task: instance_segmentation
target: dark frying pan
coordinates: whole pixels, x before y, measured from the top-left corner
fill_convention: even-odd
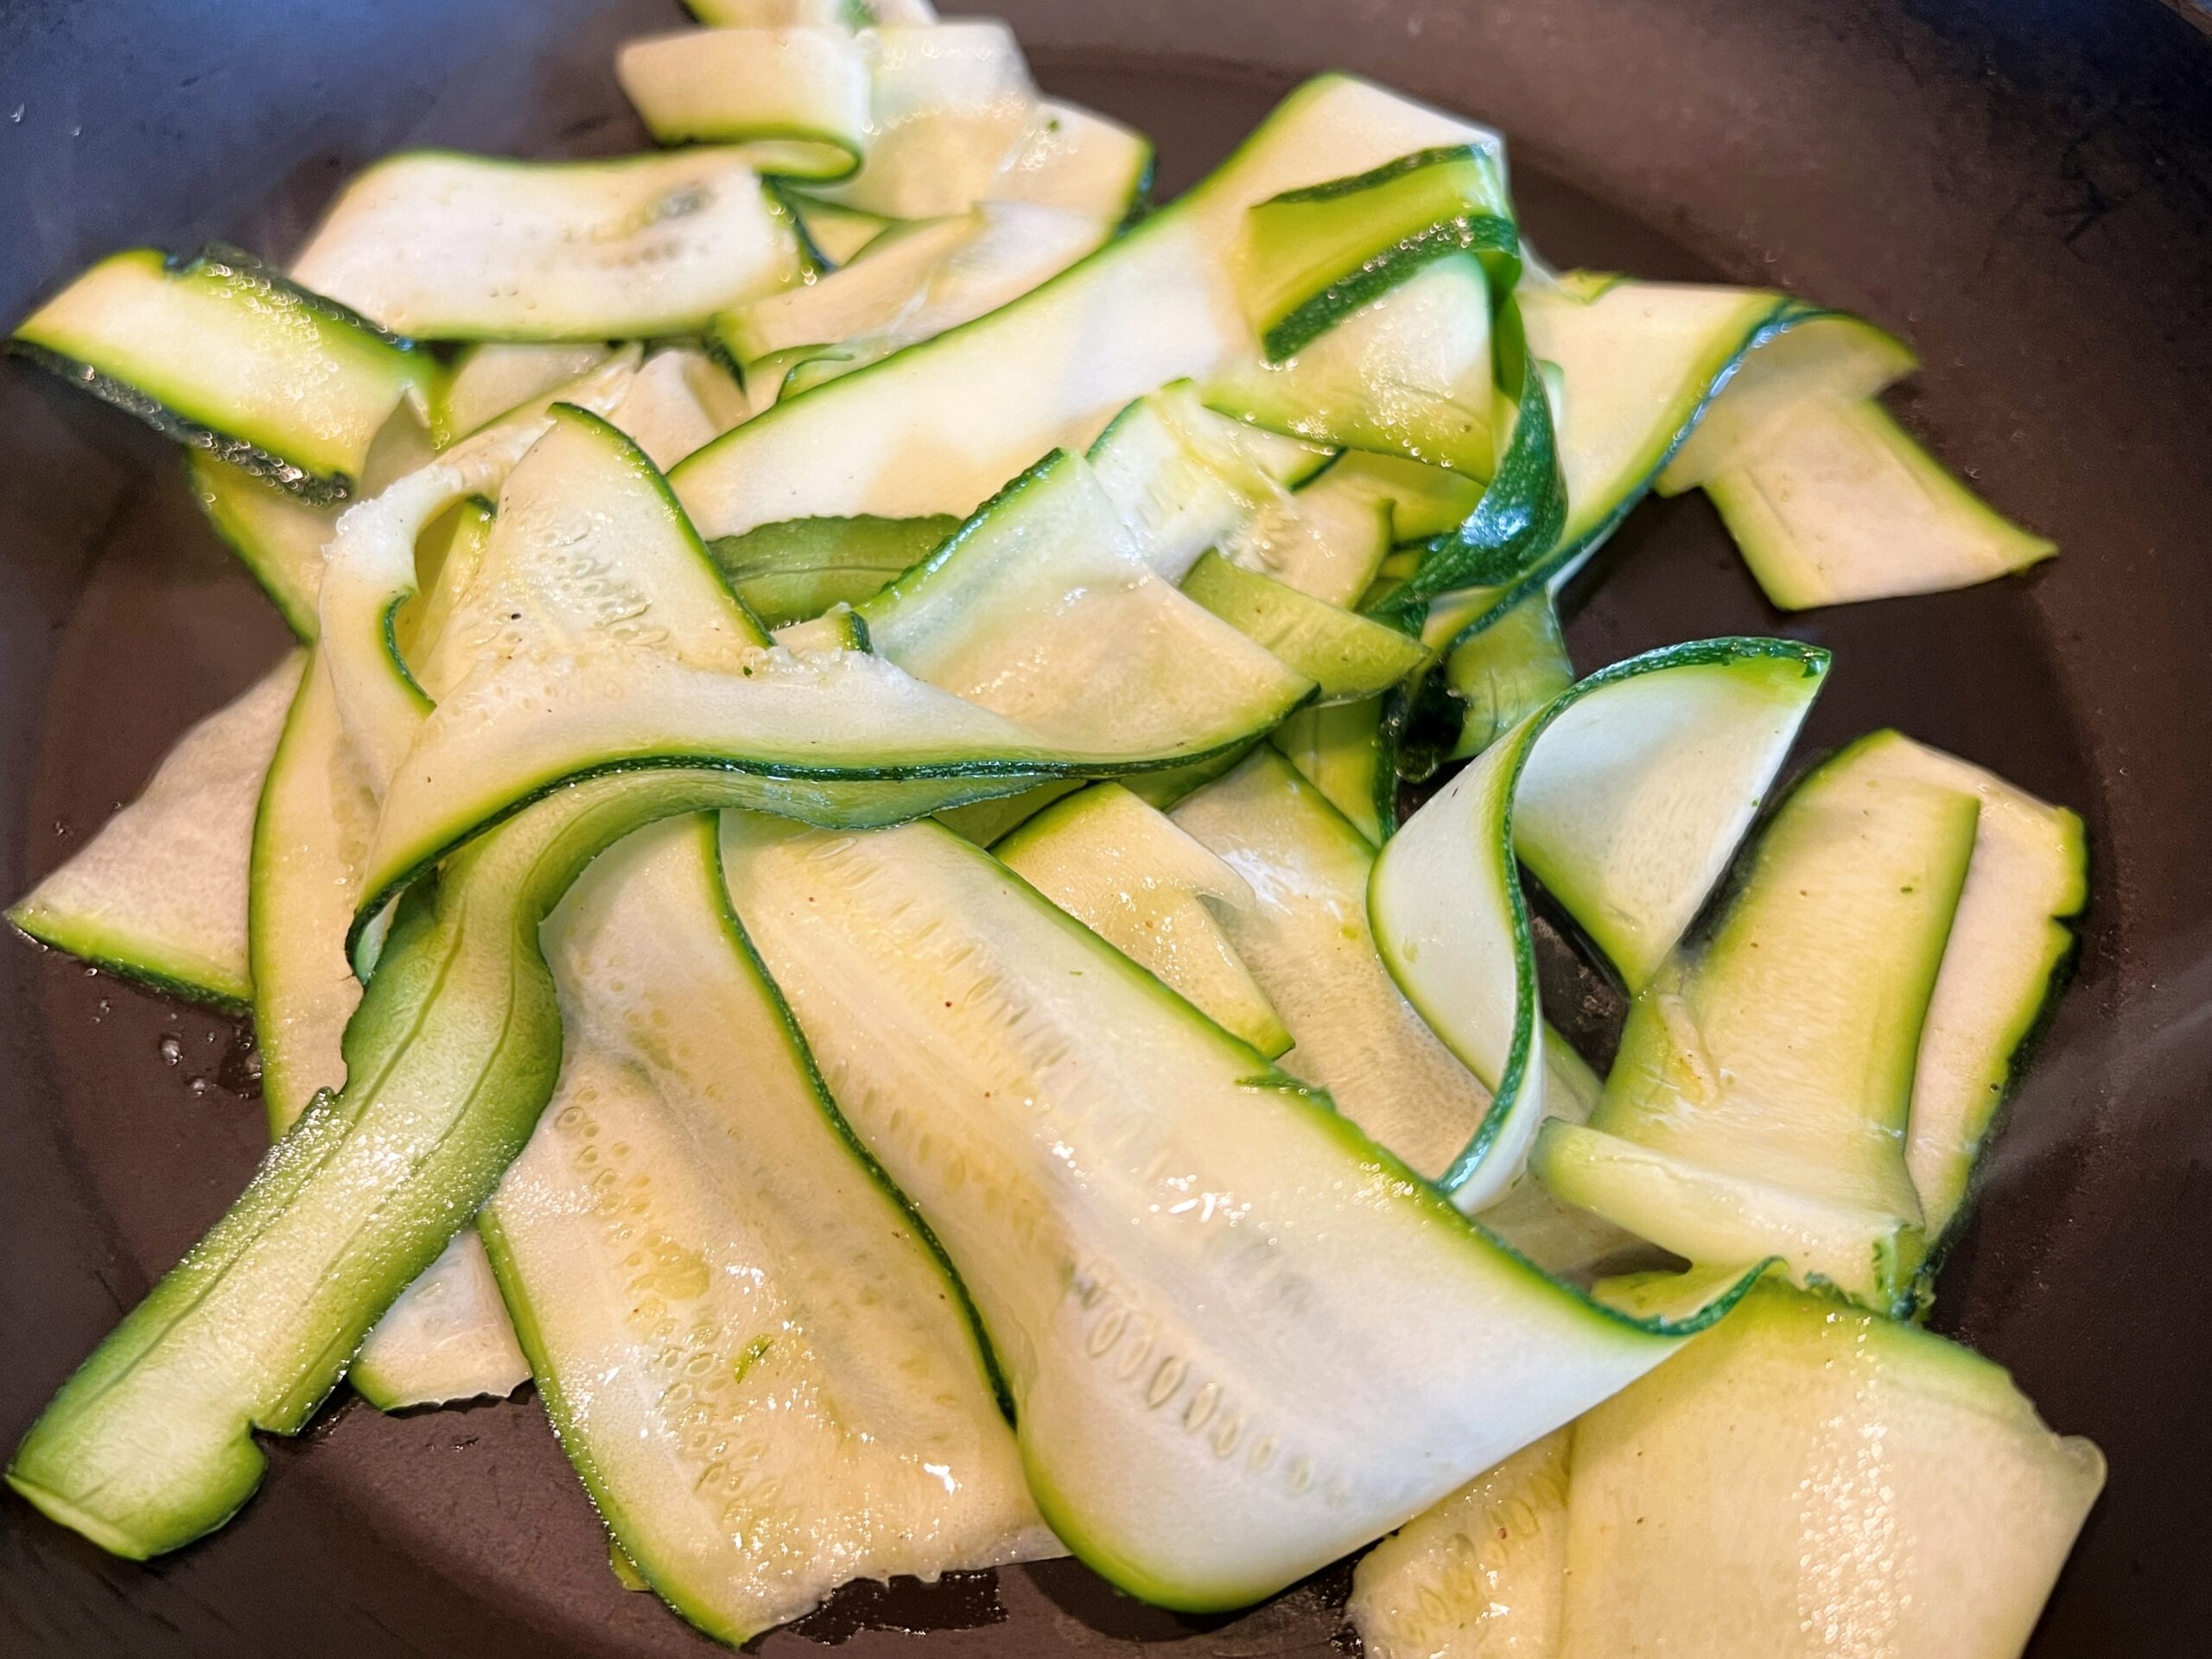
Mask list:
[[[2212,1068],[2212,569],[2204,526],[2212,517],[2212,51],[2196,0],[1001,0],[1049,86],[1137,122],[1160,141],[1164,191],[1185,186],[1305,72],[1352,67],[1505,128],[1534,237],[1554,261],[1785,284],[1904,329],[1926,359],[1904,414],[2004,509],[2059,538],[2067,554],[2026,582],[1785,619],[1765,608],[1700,499],[1646,505],[1575,594],[1572,645],[1586,669],[1653,644],[1719,632],[1790,632],[1833,646],[1838,665],[1809,740],[1821,745],[1891,721],[2083,810],[2095,840],[2095,893],[2076,982],[2014,1107],[1977,1223],[1944,1276],[1937,1323],[2009,1364],[2051,1421],[2105,1446],[2113,1475],[2032,1649],[2044,1659],[2196,1652],[2212,1603],[2212,1441],[2201,1423],[2212,1355],[2212,1169],[2202,1079]],[[547,156],[619,151],[642,142],[608,69],[617,41],[676,21],[665,0],[0,0],[0,321],[114,246],[220,238],[283,257],[341,177],[389,149],[418,143]],[[50,1656],[699,1655],[706,1643],[609,1575],[603,1537],[532,1402],[393,1417],[342,1405],[275,1455],[266,1491],[229,1530],[151,1568],[114,1561],[11,1500],[0,1504],[0,1654]],[[1,372],[0,889],[18,893],[132,792],[178,731],[242,688],[282,647],[280,625],[195,518],[170,452],[126,420],[24,369]],[[12,1445],[55,1383],[238,1190],[263,1143],[247,1047],[237,1029],[12,944],[0,951],[0,1072],[8,1081],[0,1195],[0,1443]],[[1222,1656],[1344,1652],[1340,1567],[1237,1619],[1187,1620],[1142,1607],[1065,1564],[847,1592],[766,1650],[849,1640],[854,1651],[990,1656],[1103,1653],[1139,1640]]]

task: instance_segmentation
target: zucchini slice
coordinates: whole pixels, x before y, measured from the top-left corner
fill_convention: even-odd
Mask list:
[[[1703,483],[1767,597],[1780,608],[1791,609],[1948,590],[2016,573],[2056,554],[2056,544],[2005,519],[1946,469],[1878,403],[1866,399],[1841,404],[1808,401],[1761,431],[1746,454]]]
[[[856,607],[874,651],[919,679],[1010,720],[1048,742],[1084,753],[1198,757],[1255,737],[1314,692],[1313,682],[1153,573],[1084,458],[1060,450],[1014,480],[920,565]]]
[[[1687,1353],[1582,1417],[1574,1427],[1568,1503],[1562,1659],[1690,1653],[1718,1659],[1825,1659],[1837,1652],[1942,1655],[1946,1659],[2014,1659],[2024,1649],[2078,1530],[2105,1482],[2106,1461],[2090,1441],[2053,1434],[2000,1367],[1938,1337],[1766,1282]]]
[[[1038,117],[1038,99],[1023,54],[1007,24],[993,19],[964,19],[943,25],[884,25],[863,39],[870,74],[866,149],[858,169],[842,181],[814,186],[815,194],[845,206],[895,218],[918,219],[962,213],[993,193],[993,182],[1026,139]]]
[[[1708,938],[1685,946],[1637,993],[1604,1097],[1586,1129],[1550,1125],[1534,1167],[1554,1192],[1694,1261],[1732,1262],[1778,1255],[1800,1283],[1823,1282],[1872,1307],[1898,1305],[1925,1255],[1923,1215],[1906,1165],[1906,1138],[1920,1038],[1976,840],[1977,793],[1885,763],[1885,741],[1847,748],[1798,785],[1764,829],[1741,884]]]
[[[184,734],[138,797],[5,913],[10,923],[38,942],[152,988],[234,1010],[243,1010],[254,993],[247,943],[247,858],[257,792],[275,750],[306,658],[296,651],[245,693]]]
[[[615,78],[654,137],[664,144],[709,143],[741,146],[757,171],[797,180],[827,181],[845,178],[860,168],[870,129],[870,75],[867,54],[855,36],[821,29],[740,28],[681,30],[626,42],[615,54]]]
[[[1644,982],[1705,902],[1756,812],[1821,683],[1828,657],[1817,648],[1780,640],[1719,639],[1651,652],[1588,677],[1490,747],[1408,820],[1376,857],[1368,901],[1376,940],[1390,973],[1443,1041],[1496,1096],[1464,1149],[1440,1179],[1456,1203],[1472,1212],[1488,1206],[1516,1176],[1543,1116],[1542,1031],[1529,915],[1515,861],[1524,861],[1633,986]]]
[[[622,1552],[670,1605],[716,1638],[734,1644],[803,1614],[846,1580],[973,1569],[1062,1552],[1036,1514],[958,1285],[907,1208],[854,1144],[782,1003],[726,911],[711,819],[694,816],[643,830],[594,863],[543,930],[564,1027],[562,1077],[550,1103],[480,1223],[556,1432]]]
[[[877,363],[753,420],[678,467],[671,480],[703,534],[714,538],[796,518],[966,513],[1054,445],[1085,441],[1128,403],[1180,378],[1201,378],[1257,346],[1234,291],[1232,251],[1250,204],[1292,188],[1431,147],[1480,141],[1483,130],[1347,77],[1323,77],[1291,95],[1232,158],[1200,185],[1042,288],[975,322]]]
[[[1097,248],[1112,228],[1109,222],[1052,207],[1021,203],[983,203],[964,214],[888,232],[869,246],[864,257],[804,287],[787,289],[740,308],[716,321],[716,337],[766,401],[798,394],[999,308],[1049,279]]]
[[[1562,1618],[1568,1526],[1568,1451],[1573,1432],[1562,1429],[1522,1449],[1386,1539],[1357,1564],[1346,1612],[1369,1659],[1482,1659],[1493,1655],[1523,1659],[1557,1659]]]
[[[1183,593],[1257,643],[1317,686],[1317,701],[1323,705],[1373,698],[1429,660],[1422,642],[1392,627],[1313,597],[1270,576],[1240,567],[1214,552],[1200,558],[1181,586]]]
[[[1050,99],[1039,102],[1025,139],[991,183],[990,197],[1001,202],[1028,202],[1064,210],[1115,227],[1123,225],[1141,211],[1153,175],[1154,156],[1152,143],[1141,134],[1093,111]]]
[[[1174,809],[1172,820],[1247,882],[1255,902],[1220,917],[1226,940],[1277,1008],[1294,1045],[1280,1060],[1285,1071],[1329,1095],[1338,1110],[1419,1173],[1433,1178],[1450,1166],[1489,1107],[1490,1094],[1432,1032],[1388,974],[1370,928],[1365,899],[1376,849],[1279,753],[1263,745],[1226,777],[1191,794]]]
[[[1255,902],[1222,916],[1230,944],[1281,1011],[1295,1046],[1280,1058],[1284,1069],[1328,1093],[1341,1111],[1420,1173],[1446,1170],[1488,1110],[1491,1096],[1440,1041],[1407,1001],[1380,961],[1365,913],[1374,849],[1280,754],[1263,747],[1224,779],[1194,792],[1176,807],[1173,819],[1248,881]],[[1479,1215],[1482,1226],[1548,1272],[1578,1278],[1635,1249],[1637,1241],[1522,1180]],[[1599,1099],[1599,1084],[1562,1039],[1548,1032],[1544,1047],[1547,1112],[1583,1122]]]
[[[341,1039],[362,993],[346,957],[346,937],[359,895],[359,865],[375,827],[376,804],[345,733],[328,671],[319,648],[305,669],[262,785],[251,830],[248,925],[256,1041],[262,1058],[262,1091],[274,1138],[289,1128],[321,1090],[340,1088],[346,1078]]]
[[[748,610],[771,629],[819,615],[838,603],[858,604],[874,594],[910,568],[924,561],[962,522],[948,515],[906,520],[812,518],[760,526],[742,536],[721,538],[710,544],[710,553]]]
[[[645,359],[621,399],[606,418],[630,438],[658,468],[665,470],[747,417],[751,410],[743,389],[726,368],[697,346],[678,343],[658,349]]]
[[[1675,1320],[1634,1323],[1560,1287],[1484,1236],[1396,1160],[980,850],[929,822],[858,836],[814,831],[756,815],[725,815],[724,875],[735,910],[795,1013],[850,1124],[931,1228],[969,1287],[1011,1393],[1030,1486],[1052,1529],[1082,1558],[1127,1591],[1179,1609],[1215,1611],[1257,1599],[1393,1526],[1651,1366],[1730,1299],[1734,1283],[1714,1276]]]
[[[440,448],[449,446],[592,371],[607,359],[612,349],[602,342],[512,342],[491,340],[463,347],[431,408],[431,433]]]
[[[1371,847],[1379,847],[1395,829],[1398,780],[1382,737],[1382,700],[1370,701],[1298,710],[1284,721],[1271,735],[1272,744]]]
[[[718,311],[800,279],[798,244],[788,219],[764,192],[743,149],[702,147],[672,153],[575,162],[529,162],[423,150],[380,161],[348,184],[292,267],[295,279],[398,330],[423,338],[591,341],[701,333]]]
[[[41,1511],[117,1554],[140,1560],[180,1547],[225,1522],[257,1487],[266,1462],[252,1433],[297,1433],[340,1379],[376,1321],[451,1245],[524,1146],[555,1085],[561,1055],[560,1015],[537,926],[594,855],[657,819],[758,799],[749,779],[715,769],[690,769],[591,779],[532,807],[475,842],[400,906],[345,1039],[345,1088],[320,1093],[267,1154],[244,1195],[64,1385],[16,1449],[7,1480]]]
[[[1276,361],[1259,353],[1233,362],[1205,379],[1203,394],[1210,408],[1314,443],[1379,452],[1486,480],[1497,470],[1497,394],[1494,387],[1491,290],[1482,266],[1471,253],[1452,252],[1425,264],[1402,281],[1342,316],[1291,355]]]
[[[212,246],[189,259],[173,259],[151,248],[119,252],[94,265],[25,321],[10,340],[14,350],[180,441],[314,503],[328,503],[354,494],[375,440],[403,401],[423,412],[442,371],[429,354],[367,322],[361,315],[234,250]]]
[[[1866,739],[1859,750],[1862,765],[1973,793],[1980,802],[1973,855],[1920,1037],[1905,1154],[1934,1255],[1963,1217],[1974,1171],[2024,1052],[2058,987],[2076,942],[2072,925],[2088,899],[2087,838],[2078,815],[2042,801],[1979,767],[1891,732]]]
[[[1363,175],[1284,193],[1252,207],[1243,252],[1246,306],[1268,360],[1281,362],[1432,260],[1460,251],[1479,251],[1499,295],[1510,294],[1518,276],[1518,240],[1497,149],[1487,144],[1465,144],[1412,154]]]
[[[1028,818],[991,849],[1001,863],[1264,1058],[1279,1057],[1293,1040],[1283,1022],[1224,933],[1221,915],[1249,910],[1257,901],[1247,880],[1163,814],[1116,784],[1093,785]]]

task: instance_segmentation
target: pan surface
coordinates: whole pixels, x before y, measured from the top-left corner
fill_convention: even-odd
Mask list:
[[[2212,44],[2154,0],[1004,0],[1046,86],[1144,126],[1161,144],[1163,194],[1188,184],[1304,73],[1347,67],[1503,127],[1532,236],[1554,262],[1785,285],[1898,327],[1924,356],[1902,415],[2001,508],[2060,540],[2065,555],[2032,578],[1961,594],[1784,617],[1766,608],[1700,497],[1645,505],[1572,594],[1571,645],[1586,671],[1650,645],[1725,632],[1783,632],[1832,646],[1838,664],[1808,744],[1893,722],[2082,810],[2094,836],[2095,883],[2077,977],[2013,1106],[1976,1224],[1943,1277],[1937,1323],[2009,1365],[2051,1422],[2104,1446],[2113,1476],[2031,1650],[2041,1659],[2183,1653],[2212,1613],[2212,1438],[2202,1433],[2212,1308],[2198,1288],[2212,1224]],[[343,176],[387,149],[426,143],[537,156],[614,153],[643,142],[608,68],[616,42],[677,21],[658,0],[10,0],[0,7],[0,320],[114,246],[221,238],[282,257]],[[136,1656],[703,1655],[711,1646],[608,1573],[603,1536],[528,1395],[514,1402],[387,1418],[347,1403],[274,1452],[266,1490],[225,1533],[150,1568],[113,1560],[10,1499],[0,1505],[0,1654]],[[0,384],[0,889],[17,894],[132,794],[181,728],[240,690],[283,648],[282,626],[196,518],[168,446],[93,402],[15,365]],[[13,943],[0,950],[0,1440],[11,1445],[65,1373],[237,1192],[264,1143],[249,1048],[238,1029]],[[1235,1619],[1182,1619],[1117,1597],[1078,1567],[1055,1565],[848,1592],[764,1650],[1033,1656],[1166,1643],[1217,1656],[1356,1652],[1340,1624],[1344,1567]]]

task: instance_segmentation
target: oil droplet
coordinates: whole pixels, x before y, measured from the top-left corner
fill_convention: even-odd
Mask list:
[[[158,1048],[162,1058],[165,1064],[173,1066],[180,1065],[182,1055],[182,1046],[178,1039],[174,1034],[162,1036],[159,1040]]]

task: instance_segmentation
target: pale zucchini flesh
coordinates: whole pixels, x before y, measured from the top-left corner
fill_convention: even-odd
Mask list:
[[[1263,1057],[1274,1058],[1291,1045],[1291,1035],[1224,931],[1224,915],[1249,911],[1258,901],[1245,879],[1164,815],[1118,785],[1103,782],[1049,806],[991,845],[994,857]]]
[[[519,162],[428,150],[398,155],[376,164],[348,186],[293,264],[294,278],[400,332],[433,339],[597,341],[699,333],[715,314],[747,297],[799,280],[798,246],[792,227],[765,192],[743,149],[707,146],[661,155],[575,162]]]
[[[1681,1356],[1580,1418],[1573,1432],[1561,1659],[1637,1659],[1694,1653],[1712,1659],[1871,1659],[1878,1655],[1940,1655],[1945,1659],[2017,1659],[2105,1477],[2105,1460],[2090,1442],[2053,1434],[1999,1367],[1932,1334],[1768,1282]]]
[[[655,139],[664,144],[706,143],[741,146],[758,171],[783,177],[825,181],[847,177],[861,166],[870,125],[870,78],[867,57],[858,41],[841,32],[808,29],[688,29],[626,42],[615,55],[615,76]]]
[[[1346,1611],[1370,1659],[1557,1659],[1564,1601],[1568,1523],[1568,1457],[1572,1430],[1560,1430],[1522,1449],[1386,1539],[1359,1562]]]
[[[238,1010],[254,995],[248,935],[249,860],[256,799],[302,671],[305,653],[296,652],[241,696],[185,733],[138,797],[102,827],[93,838],[7,911],[7,920],[40,943],[159,989]]]

